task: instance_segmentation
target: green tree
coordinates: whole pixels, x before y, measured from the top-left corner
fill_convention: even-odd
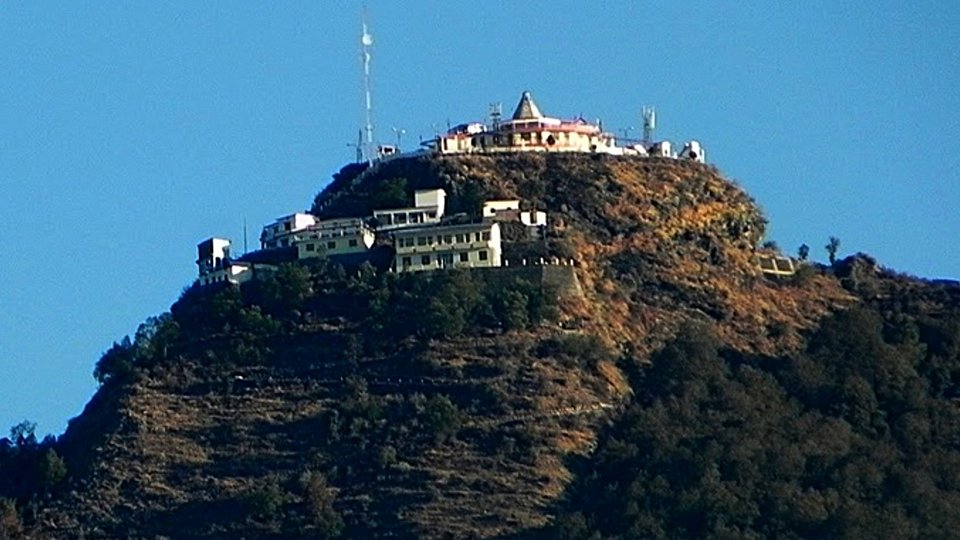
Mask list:
[[[46,491],[51,490],[60,484],[66,477],[68,472],[66,464],[57,452],[53,448],[49,448],[43,454],[39,462],[39,483],[42,489]]]
[[[294,318],[303,307],[306,300],[313,295],[313,288],[312,277],[308,269],[301,264],[289,263],[280,266],[275,273],[261,277],[254,281],[248,283],[249,299],[260,306],[266,314],[282,319]]]
[[[27,420],[24,420],[10,428],[10,439],[13,445],[20,449],[36,447],[37,443],[37,439],[35,434],[36,424]]]
[[[832,266],[836,261],[836,257],[840,244],[839,238],[830,235],[828,243],[825,247],[827,251],[829,261]]]
[[[379,209],[400,208],[410,206],[412,201],[409,200],[408,189],[409,179],[402,177],[394,177],[381,181],[378,185],[371,198],[371,207],[376,210]]]
[[[478,217],[482,215],[482,206],[487,197],[481,183],[474,181],[467,181],[453,199],[450,204],[452,212],[463,212],[473,217]]]
[[[514,330],[526,328],[529,324],[528,303],[528,297],[520,291],[511,289],[503,292],[499,299],[499,309],[500,319],[505,329]]]
[[[136,353],[129,336],[125,336],[120,343],[115,342],[101,357],[96,365],[93,373],[94,377],[100,384],[104,384],[110,381],[121,381],[128,380],[134,375],[135,371],[134,362],[136,357]]]
[[[433,435],[436,442],[441,443],[454,438],[459,430],[461,425],[461,413],[455,404],[446,396],[437,395],[432,397],[427,401],[424,412],[424,424],[428,432]]]
[[[180,334],[180,329],[178,324],[168,312],[156,317],[149,317],[138,327],[133,341],[136,361],[139,365],[151,365],[167,359],[171,348],[175,346]]]
[[[808,259],[809,255],[810,248],[807,244],[803,243],[798,249],[798,257],[801,261],[805,261]]]

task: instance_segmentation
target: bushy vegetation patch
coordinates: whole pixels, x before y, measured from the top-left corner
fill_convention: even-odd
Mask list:
[[[941,365],[958,366],[956,335],[946,340],[937,332],[917,332],[916,322],[903,314],[896,325],[871,308],[859,308],[828,319],[810,339],[805,352],[789,358],[754,358],[723,348],[706,328],[690,326],[653,358],[652,366],[634,379],[637,401],[601,442],[593,459],[587,464],[548,537],[578,539],[679,538],[951,538],[960,524],[960,412],[951,397],[959,390],[956,376],[945,377]]]

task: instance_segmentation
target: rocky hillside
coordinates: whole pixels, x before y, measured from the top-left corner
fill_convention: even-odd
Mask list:
[[[755,257],[767,221],[748,194],[712,167],[681,160],[559,154],[522,153],[513,155],[440,157],[390,161],[358,176],[348,168],[315,200],[314,211],[321,215],[336,216],[346,213],[368,213],[381,196],[383,184],[411,189],[442,187],[453,195],[452,211],[476,212],[481,200],[497,198],[519,198],[531,207],[549,211],[553,253],[576,258],[589,298],[581,317],[592,323],[591,330],[613,343],[628,344],[647,352],[674,333],[679,321],[692,317],[714,322],[725,341],[738,348],[768,353],[799,346],[802,332],[814,326],[821,316],[851,301],[835,281],[814,275],[800,286],[773,282],[761,278]]]
[[[604,432],[636,399],[636,375],[679,330],[693,322],[713,332],[724,349],[751,356],[788,357],[807,347],[807,338],[827,316],[863,302],[861,291],[835,275],[810,268],[789,281],[764,278],[755,263],[766,220],[749,196],[711,167],[684,161],[567,154],[400,158],[371,168],[347,166],[317,198],[312,210],[320,216],[368,215],[372,209],[409,204],[414,189],[442,187],[448,191],[448,213],[476,214],[485,198],[519,198],[526,206],[549,212],[547,241],[513,246],[519,256],[573,259],[582,295],[561,295],[532,281],[481,271],[397,277],[366,268],[354,275],[323,264],[285,267],[277,276],[241,289],[189,289],[168,313],[145,324],[132,342],[116,344],[97,365],[102,388],[55,446],[69,467],[69,476],[22,517],[24,534],[54,538],[496,538],[546,529],[577,479],[578,463],[588,462]]]

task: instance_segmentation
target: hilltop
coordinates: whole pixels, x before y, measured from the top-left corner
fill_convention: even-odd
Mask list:
[[[554,212],[545,254],[575,258],[589,301],[582,306],[581,318],[612,343],[628,343],[647,352],[676,330],[679,321],[692,316],[715,321],[723,338],[741,349],[769,353],[799,345],[799,332],[812,327],[821,316],[852,301],[835,281],[812,275],[801,287],[786,287],[762,278],[755,258],[767,224],[759,208],[745,192],[711,166],[689,161],[664,158],[642,159],[602,155],[518,153],[494,156],[479,155],[428,157],[389,161],[358,177],[358,168],[346,167],[316,199],[313,212],[329,217],[368,212],[382,194],[382,184],[396,178],[407,179],[406,189],[442,187],[452,194],[453,211],[472,211],[484,199],[519,198],[535,208],[547,208]]]
[[[99,391],[59,441],[48,443],[66,463],[70,475],[49,485],[36,512],[21,514],[31,535],[60,538],[195,538],[396,537],[447,538],[534,536],[585,538],[599,530],[605,538],[711,536],[728,517],[733,531],[790,532],[798,537],[839,529],[796,528],[789,519],[770,524],[724,505],[695,505],[697,513],[715,517],[696,531],[670,528],[686,514],[642,513],[635,500],[648,509],[668,500],[661,482],[699,489],[708,464],[683,463],[667,450],[695,441],[719,440],[717,448],[689,445],[705,455],[730,455],[738,435],[773,439],[767,431],[743,428],[745,411],[785,402],[773,418],[789,419],[795,410],[819,407],[830,426],[846,421],[862,439],[830,452],[833,460],[878,438],[895,439],[888,456],[900,455],[900,428],[905,413],[939,420],[925,425],[927,446],[911,454],[943,469],[957,457],[952,399],[957,396],[957,325],[960,302],[956,288],[896,275],[859,256],[829,268],[808,265],[790,279],[764,277],[757,262],[766,222],[752,198],[715,168],[695,161],[596,154],[504,153],[496,155],[425,155],[345,167],[317,197],[311,211],[322,218],[355,216],[408,201],[416,189],[445,189],[450,213],[476,214],[485,199],[520,199],[531,208],[550,209],[544,241],[513,243],[515,258],[573,260],[576,288],[560,292],[533,274],[472,270],[396,275],[366,266],[350,273],[322,261],[282,266],[275,275],[242,286],[192,286],[167,313],[144,324],[133,341],[116,344],[98,363]],[[834,363],[846,329],[862,322],[864,341],[883,353],[901,386],[872,389],[882,377],[860,375],[860,363],[835,378],[858,376],[876,396],[865,421],[827,398],[841,392],[823,382],[799,384],[792,378],[805,371],[776,368],[806,361]],[[659,480],[637,463],[638,455],[665,468],[698,470],[697,478]],[[776,488],[834,489],[826,476],[815,483],[793,479]],[[750,373],[766,382],[746,387],[765,394],[728,391]],[[890,456],[890,468],[926,474],[930,471]],[[904,520],[921,515],[938,526],[947,518],[906,508]],[[890,403],[907,385],[917,390],[908,405]],[[945,493],[957,486],[948,477],[936,486]],[[722,424],[699,426],[700,418],[722,418]],[[658,426],[673,435],[650,442]],[[716,473],[726,477],[750,459]],[[648,475],[618,479],[623,470]],[[860,422],[875,422],[873,431],[859,430]],[[818,389],[817,399],[804,397],[804,389]]]

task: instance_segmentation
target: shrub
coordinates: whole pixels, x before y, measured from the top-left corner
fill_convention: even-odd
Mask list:
[[[385,445],[378,450],[377,460],[378,466],[382,469],[387,469],[397,462],[397,453],[396,448],[391,445]]]
[[[285,499],[285,494],[276,478],[270,477],[260,482],[247,496],[247,503],[251,517],[267,520],[272,520],[278,517],[279,511],[283,504]]]
[[[0,540],[4,540],[18,538],[23,532],[22,524],[13,499],[5,498],[0,498]]]
[[[811,282],[818,272],[812,264],[800,264],[791,278],[790,278],[789,283],[795,286],[804,286]]]
[[[335,497],[334,490],[328,486],[326,478],[320,473],[311,471],[306,473],[302,479],[305,493],[305,499],[310,517],[317,528],[319,538],[334,538],[339,537],[343,529],[343,520],[334,507]]]
[[[537,352],[538,356],[555,358],[562,364],[569,367],[577,366],[593,368],[601,361],[612,360],[614,356],[613,352],[594,335],[590,335],[575,333],[545,340],[538,346]]]
[[[436,442],[441,443],[454,438],[459,430],[461,425],[461,415],[459,410],[455,404],[446,396],[434,396],[428,400],[425,407],[423,423],[427,430],[434,438]]]

